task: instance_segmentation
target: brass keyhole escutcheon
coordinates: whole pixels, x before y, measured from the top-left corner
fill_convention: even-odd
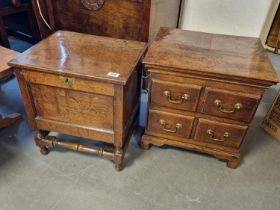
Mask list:
[[[70,87],[74,84],[75,80],[75,78],[70,78],[62,76],[59,77],[59,78],[63,83],[65,85]]]
[[[105,1],[106,0],[81,0],[82,5],[89,10],[93,11],[97,11],[98,10],[104,5]]]

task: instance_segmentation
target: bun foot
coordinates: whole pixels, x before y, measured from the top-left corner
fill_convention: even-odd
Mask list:
[[[49,153],[49,149],[46,147],[41,147],[40,152],[42,155],[48,155]]]
[[[227,167],[230,168],[235,169],[239,166],[240,160],[240,158],[235,158],[237,159],[229,160],[227,163]]]
[[[140,148],[146,150],[148,150],[150,146],[150,144],[142,140],[140,144]]]

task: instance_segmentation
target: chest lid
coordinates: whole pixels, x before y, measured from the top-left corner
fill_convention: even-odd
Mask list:
[[[278,77],[264,50],[263,46],[258,38],[244,37],[214,34],[190,31],[186,31],[178,29],[166,28],[161,28],[155,39],[151,45],[145,58],[144,62],[147,67],[159,69],[163,70],[167,68],[179,72],[210,76],[217,78],[225,78],[246,81],[251,81],[265,85],[271,85],[278,82]]]
[[[18,56],[9,62],[9,65],[18,68],[61,74],[69,76],[74,76],[88,79],[92,79],[120,84],[125,84],[130,76],[131,73],[139,62],[143,55],[146,49],[146,44],[138,41],[124,40],[113,38],[97,36],[65,31],[58,31],[52,35]]]

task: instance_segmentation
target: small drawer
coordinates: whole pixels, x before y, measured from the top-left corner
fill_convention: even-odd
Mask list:
[[[155,133],[159,133],[172,136],[176,136],[184,138],[189,138],[192,129],[194,117],[170,113],[154,110],[150,110],[149,113],[148,131]]]
[[[203,107],[202,109],[202,113],[213,115],[215,116],[228,118],[241,121],[249,122],[252,118],[256,110],[258,105],[261,98],[261,95],[246,94],[230,91],[224,91],[210,88],[206,88]]]
[[[198,103],[201,90],[202,87],[197,85],[188,85],[180,83],[167,82],[165,81],[154,80],[152,81],[151,96],[151,103],[157,105],[171,108],[189,111],[196,111],[196,108]]]
[[[23,75],[26,81],[30,83],[44,85],[55,87],[57,87],[67,89],[78,90],[87,92],[100,94],[110,96],[114,96],[114,88],[113,84],[105,83],[100,82],[96,81],[81,79],[73,77],[63,76],[60,75],[47,73],[26,70],[21,72]]]
[[[222,145],[228,147],[239,148],[245,135],[248,128],[248,126],[243,126],[224,123],[213,121],[208,120],[200,118],[198,122],[197,127],[195,133],[194,139],[200,141],[216,144]]]

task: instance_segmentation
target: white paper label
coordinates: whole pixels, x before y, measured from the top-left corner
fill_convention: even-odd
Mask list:
[[[116,78],[120,76],[120,74],[115,72],[109,72],[107,75],[111,77],[115,77]]]

